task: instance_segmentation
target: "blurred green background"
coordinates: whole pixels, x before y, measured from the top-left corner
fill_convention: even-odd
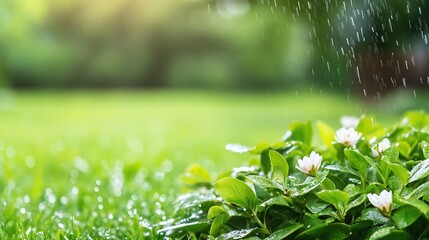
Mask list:
[[[0,4],[0,85],[23,88],[46,87],[74,88],[151,87],[225,89],[291,89],[303,86],[314,90],[327,89],[344,90],[373,98],[395,87],[426,88],[429,83],[428,21],[429,7],[427,1],[349,1],[341,0],[325,1],[307,0],[303,1],[249,0],[167,0],[160,1],[144,0],[91,0],[3,0]]]

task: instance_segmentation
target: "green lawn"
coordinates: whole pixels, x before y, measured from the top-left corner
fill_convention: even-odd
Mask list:
[[[3,193],[0,198],[0,237],[5,239],[16,238],[83,238],[128,238],[132,239],[151,238],[157,222],[168,219],[173,212],[170,202],[183,190],[179,177],[190,164],[199,163],[213,172],[213,177],[217,173],[245,163],[249,156],[231,153],[224,150],[225,144],[233,142],[251,145],[261,142],[273,143],[279,140],[291,122],[298,120],[321,120],[339,128],[339,118],[343,115],[375,114],[380,122],[388,124],[407,110],[415,108],[429,110],[427,103],[429,99],[424,93],[417,94],[417,98],[410,94],[395,95],[375,104],[331,94],[314,94],[302,92],[222,93],[183,91],[83,92],[22,92],[16,93],[4,91],[0,93],[0,189]]]

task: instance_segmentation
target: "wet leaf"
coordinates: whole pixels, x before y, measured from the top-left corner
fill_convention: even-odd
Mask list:
[[[347,238],[350,234],[351,230],[350,226],[342,223],[333,223],[326,226],[324,225],[319,225],[306,230],[302,232],[296,236],[296,239],[315,239],[320,238],[322,235],[324,239],[337,240],[341,240]]]
[[[278,229],[274,232],[268,237],[264,240],[281,240],[287,237],[298,230],[304,226],[303,224],[293,224],[295,225],[283,226],[282,228]]]
[[[256,207],[257,198],[253,190],[245,183],[235,178],[228,177],[220,180],[215,184],[215,189],[224,200],[228,202],[233,203],[239,206],[247,209],[254,210]]]
[[[210,227],[210,224],[207,222],[191,222],[189,223],[185,223],[167,227],[162,229],[158,231],[158,234],[164,234],[164,232],[166,236],[170,236],[173,237],[177,234],[181,232],[203,232],[207,231]]]
[[[365,176],[367,169],[368,165],[367,161],[366,156],[362,155],[359,151],[352,149],[345,149],[344,152],[347,158],[348,159],[349,159],[350,164],[354,169],[358,170],[361,176]]]
[[[210,230],[210,235],[214,236],[218,235],[219,232],[222,226],[228,221],[230,217],[228,213],[226,212],[220,212],[215,218],[211,225]]]
[[[393,212],[393,214],[392,218],[399,229],[403,229],[414,223],[421,215],[421,212],[416,208],[410,205],[404,205],[398,209]]]
[[[386,228],[382,228],[376,231],[370,236],[369,240],[404,240],[411,239],[411,235],[406,232],[399,230],[397,230],[393,227],[384,227]]]
[[[218,216],[220,214],[225,212],[226,214],[227,212],[223,207],[217,206],[213,206],[209,209],[207,218],[210,219],[211,219]]]
[[[389,223],[390,219],[386,217],[381,214],[377,209],[373,208],[368,208],[364,210],[363,210],[360,219],[359,217],[359,221],[365,220],[369,220],[373,222],[376,225],[381,225]]]
[[[402,166],[396,163],[387,163],[388,166],[390,170],[392,170],[395,174],[401,181],[402,185],[405,186],[408,182],[409,177],[410,179],[410,174],[405,167]]]
[[[426,159],[418,164],[412,169],[410,174],[411,176],[408,182],[409,183],[419,180],[429,175],[429,159]]]
[[[234,230],[227,233],[221,235],[218,239],[219,240],[240,239],[241,239],[255,235],[259,233],[263,233],[267,234],[266,230],[258,228],[249,228],[251,229],[246,229]]]
[[[257,175],[250,175],[246,177],[253,182],[256,185],[260,186],[261,188],[268,189],[280,189],[281,186],[280,186],[274,182],[270,179],[266,177]]]
[[[287,162],[281,154],[276,151],[272,150],[269,151],[269,156],[271,161],[271,165],[272,179],[275,181],[279,181],[282,186],[286,186],[288,174],[289,172],[289,166]]]
[[[349,202],[350,198],[348,194],[346,192],[339,190],[335,189],[337,190],[323,190],[315,194],[322,200],[332,204],[337,207],[344,208],[345,208],[346,204]]]
[[[282,195],[278,195],[280,196],[273,197],[261,204],[262,207],[268,207],[273,205],[286,206],[290,206],[290,199],[287,199],[287,197]]]

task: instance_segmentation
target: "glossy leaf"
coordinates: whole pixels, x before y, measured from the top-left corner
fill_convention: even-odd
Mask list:
[[[398,209],[393,212],[393,214],[392,218],[399,229],[403,229],[414,223],[421,215],[421,212],[416,208],[410,205],[404,205]]]
[[[223,207],[217,206],[213,206],[209,209],[207,218],[210,219],[211,219],[218,216],[219,214],[223,213],[227,213],[227,212]]]
[[[369,240],[404,240],[411,239],[411,235],[406,232],[399,230],[397,230],[393,227],[384,227],[386,228],[382,228],[374,232],[369,238]]]
[[[268,233],[266,230],[258,228],[252,228],[248,229],[248,228],[246,229],[234,230],[227,233],[221,235],[218,239],[219,240],[242,239],[251,236],[261,233],[269,234]]]
[[[363,155],[359,152],[357,150],[351,149],[345,149],[344,152],[352,167],[359,171],[360,175],[363,176],[366,174],[367,169],[368,165],[367,160],[364,155]]]
[[[268,188],[275,189],[280,189],[281,186],[277,186],[279,185],[277,184],[270,179],[266,177],[257,175],[250,175],[246,177],[254,183],[254,184],[266,189]]]
[[[392,170],[395,174],[401,181],[402,185],[404,186],[407,184],[410,177],[410,173],[408,172],[406,168],[396,163],[387,163],[387,167],[388,166],[390,170]]]
[[[419,210],[428,220],[429,218],[429,205],[426,203],[420,200],[416,199],[412,199],[398,198],[399,201],[405,204],[411,205],[412,206]]]
[[[288,174],[289,172],[289,166],[287,162],[281,154],[276,151],[270,149],[269,154],[271,164],[272,180],[280,182],[281,185],[286,186]]]
[[[264,240],[280,240],[284,239],[292,234],[303,227],[305,225],[301,224],[292,224],[294,225],[285,226],[279,229],[278,229],[274,232],[268,237]]]
[[[220,212],[215,218],[211,225],[210,230],[210,235],[214,236],[218,235],[219,232],[222,226],[228,221],[230,217],[228,213],[226,212]]]
[[[426,159],[418,164],[412,169],[410,174],[411,176],[408,182],[410,183],[421,179],[429,175],[429,159]]]
[[[315,194],[317,195],[317,196],[324,201],[325,201],[334,205],[340,207],[340,206],[345,207],[347,203],[348,203],[350,199],[349,195],[345,192],[340,190],[323,190]]]
[[[239,206],[247,209],[254,210],[256,207],[257,198],[253,190],[245,183],[235,178],[228,177],[220,180],[215,184],[215,189],[224,200],[228,202],[233,203]]]
[[[317,239],[323,236],[323,239],[337,240],[341,240],[347,238],[350,234],[351,230],[350,226],[342,223],[333,223],[326,226],[327,225],[318,225],[302,232],[298,235],[297,235],[296,239]]]

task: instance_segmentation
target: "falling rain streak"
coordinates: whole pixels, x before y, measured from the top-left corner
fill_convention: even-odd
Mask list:
[[[376,100],[389,91],[399,88],[415,89],[429,88],[429,4],[426,0],[410,1],[330,0],[284,1],[258,0],[258,5],[266,5],[277,14],[281,15],[285,18],[286,24],[301,23],[308,31],[307,37],[312,44],[314,49],[313,54],[320,57],[310,69],[308,75],[317,81],[325,79],[333,87],[339,86],[349,78],[351,91],[360,92],[365,97]]]

